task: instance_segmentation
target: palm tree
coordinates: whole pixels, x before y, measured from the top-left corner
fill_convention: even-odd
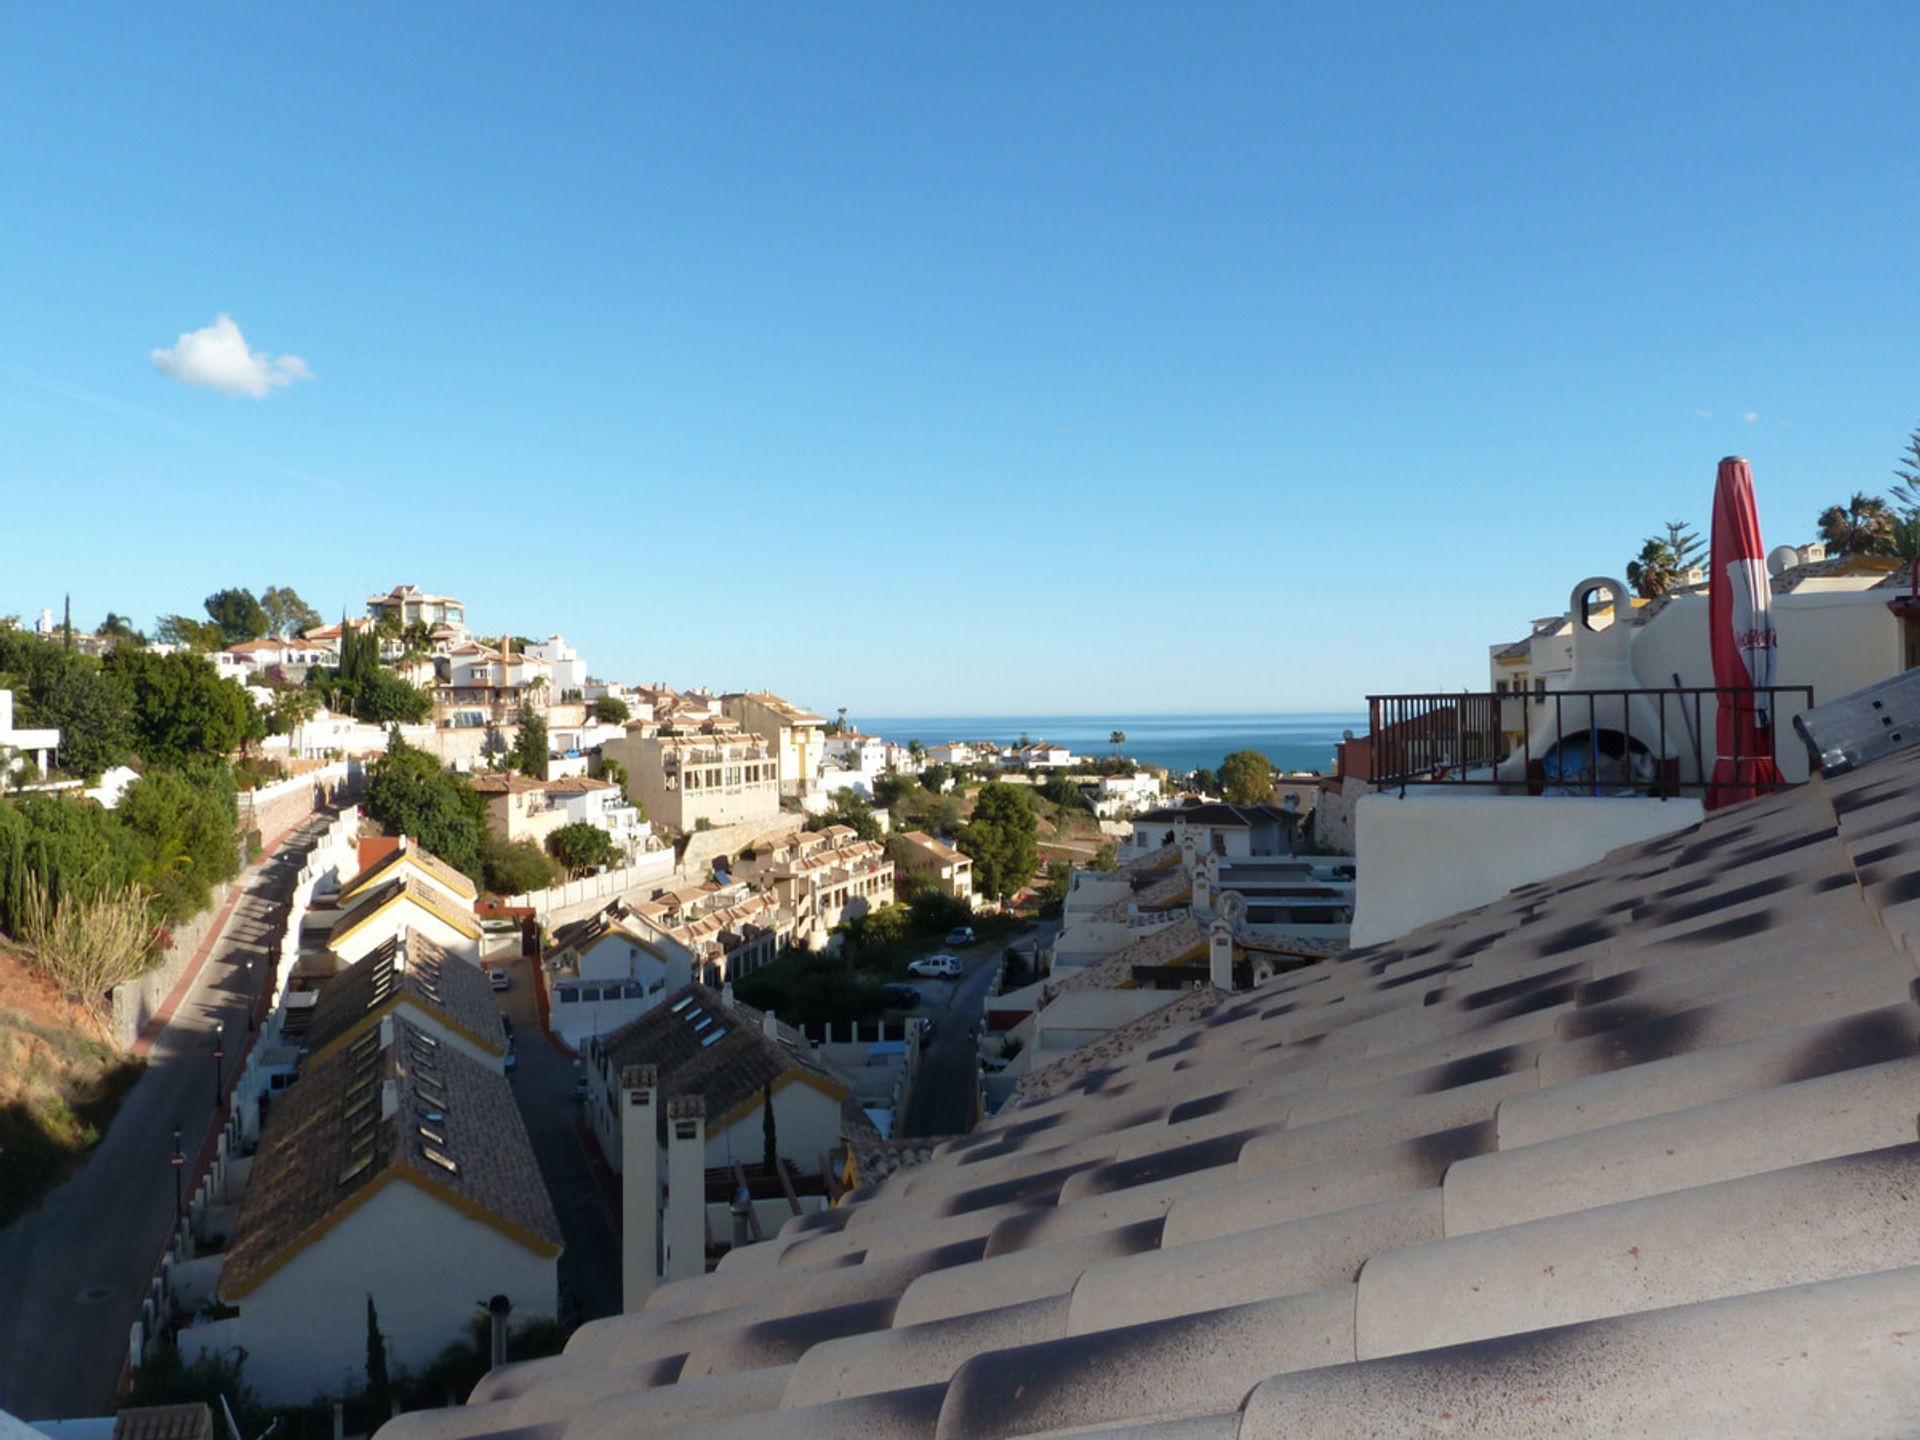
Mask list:
[[[1672,588],[1679,578],[1681,569],[1674,551],[1665,539],[1654,536],[1645,542],[1637,559],[1629,562],[1626,568],[1627,581],[1637,594],[1646,599],[1658,598]]]
[[[1127,735],[1125,731],[1116,729],[1110,733],[1109,741],[1116,758],[1119,753],[1119,748],[1127,741]]]
[[[1818,525],[1821,539],[1830,552],[1841,555],[1888,555],[1894,551],[1893,531],[1895,514],[1885,498],[1855,491],[1848,504],[1831,506],[1819,514]]]

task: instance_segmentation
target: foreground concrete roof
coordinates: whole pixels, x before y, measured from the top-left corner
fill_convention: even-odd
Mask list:
[[[1229,996],[1204,987],[1048,1072],[1050,1085],[929,1158],[726,1257],[713,1274],[660,1287],[640,1312],[585,1325],[561,1356],[505,1368],[482,1383],[467,1407],[402,1417],[381,1431],[390,1440],[429,1436],[948,1437],[1096,1435],[1133,1440],[1252,1440],[1364,1434],[1906,1434],[1920,1432],[1920,950],[1920,750],[1762,800],[1486,907]]]

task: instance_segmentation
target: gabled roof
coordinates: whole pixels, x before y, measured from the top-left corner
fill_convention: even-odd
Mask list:
[[[1136,907],[1142,913],[1169,908],[1192,898],[1192,882],[1183,869],[1179,869],[1102,907],[1091,916],[1092,920],[1104,922],[1125,921]]]
[[[502,1434],[536,1424],[596,1433],[672,1434],[701,1420],[701,1438],[1081,1434],[1140,1440],[1271,1440],[1363,1434],[1920,1434],[1920,1004],[1920,748],[1744,805],[1503,900],[1231,995],[1202,986],[1041,1073],[1018,1103],[913,1167],[731,1255],[713,1274],[661,1287],[642,1310],[589,1324],[561,1355],[483,1381],[467,1411],[402,1417],[382,1440]]]
[[[248,1294],[299,1252],[315,1244],[384,1185],[398,1181],[412,1182],[457,1212],[486,1223],[544,1258],[559,1253],[561,1233],[507,1078],[397,1016],[305,1070],[270,1110],[217,1288],[229,1302]]]
[[[506,1054],[507,1041],[488,978],[478,965],[452,956],[425,936],[410,929],[388,940],[326,982],[312,1008],[304,1042],[310,1053],[309,1063],[322,1058],[379,1023],[383,1017],[406,1003],[497,1056]]]
[[[663,1097],[695,1094],[705,1099],[710,1133],[714,1133],[745,1107],[758,1104],[765,1089],[798,1079],[842,1101],[851,1088],[810,1055],[804,1037],[784,1026],[777,1040],[763,1034],[762,1012],[736,1002],[729,1005],[720,994],[697,982],[684,987],[624,1027],[600,1039],[598,1045],[617,1073],[627,1065],[656,1065]]]
[[[328,932],[327,944],[334,947],[391,905],[409,901],[458,931],[469,939],[479,940],[483,933],[470,910],[455,907],[441,892],[412,876],[396,875],[385,883],[365,892],[360,900],[340,917]]]
[[[399,876],[406,868],[413,868],[467,902],[477,898],[477,888],[467,876],[416,844],[394,841],[384,850],[369,854],[367,840],[362,840],[360,853],[362,869],[340,890],[340,900],[345,902]]]
[[[651,947],[657,943],[657,937],[650,932],[623,900],[617,899],[604,908],[580,920],[561,925],[552,932],[546,958],[549,963],[567,954],[578,954],[608,935],[619,935],[636,944]]]

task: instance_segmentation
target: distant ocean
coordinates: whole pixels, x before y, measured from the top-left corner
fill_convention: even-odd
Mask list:
[[[868,716],[849,712],[848,722],[862,731],[902,744],[917,738],[930,745],[950,740],[990,740],[1005,744],[1016,742],[1023,733],[1036,742],[1043,740],[1069,747],[1074,753],[1101,756],[1113,753],[1108,738],[1115,729],[1127,733],[1121,754],[1180,773],[1201,768],[1217,768],[1225,755],[1246,747],[1262,752],[1280,769],[1331,771],[1335,746],[1346,728],[1364,734],[1367,724],[1364,714],[1148,715],[1074,716],[1024,715],[908,717]]]

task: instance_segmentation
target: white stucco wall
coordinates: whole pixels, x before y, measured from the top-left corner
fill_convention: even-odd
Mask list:
[[[183,1354],[245,1346],[247,1382],[269,1403],[302,1403],[321,1392],[355,1391],[365,1384],[367,1296],[373,1296],[392,1367],[423,1368],[448,1345],[464,1338],[478,1299],[504,1292],[513,1302],[515,1319],[554,1315],[557,1302],[557,1258],[543,1258],[489,1226],[465,1216],[408,1182],[395,1180],[238,1302],[238,1317],[181,1332]]]
[[[452,955],[478,964],[480,956],[480,940],[465,935],[410,899],[402,898],[382,913],[371,918],[330,948],[346,963],[354,963],[410,927]]]
[[[1891,591],[1799,593],[1774,597],[1773,616],[1779,636],[1775,680],[1777,685],[1812,685],[1815,704],[1825,704],[1904,671],[1904,646],[1900,623],[1886,607]],[[1667,688],[1677,672],[1686,686],[1712,685],[1707,599],[1696,595],[1671,600],[1635,637],[1632,654],[1635,673],[1646,688]],[[1777,742],[1778,762],[1789,781],[1808,777],[1808,760],[1803,746],[1787,727],[1795,707],[1786,708]],[[1702,746],[1707,765],[1712,766],[1716,711],[1711,697],[1704,697]]]
[[[817,1168],[817,1157],[841,1144],[841,1103],[809,1084],[795,1080],[778,1089],[773,1096],[777,1146],[781,1155],[795,1168],[811,1172]],[[706,1167],[719,1168],[737,1160],[744,1165],[761,1162],[764,1154],[764,1136],[761,1101],[756,1100],[744,1115],[717,1133],[710,1128],[706,1138]]]
[[[1518,886],[1544,880],[1589,865],[1613,849],[1698,824],[1705,812],[1697,799],[1507,797],[1484,793],[1458,794],[1435,787],[1410,787],[1407,797],[1384,793],[1366,796],[1355,806],[1358,888],[1350,943],[1359,946],[1392,940],[1429,921],[1496,900]]]

